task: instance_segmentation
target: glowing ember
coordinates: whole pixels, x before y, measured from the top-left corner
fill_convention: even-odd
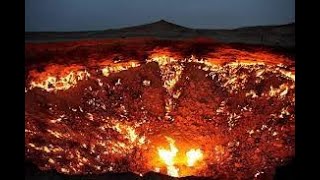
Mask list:
[[[187,162],[187,166],[191,167],[194,166],[195,163],[203,158],[203,155],[201,150],[199,149],[192,149],[186,152]]]

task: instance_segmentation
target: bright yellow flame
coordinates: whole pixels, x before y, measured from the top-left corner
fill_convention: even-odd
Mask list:
[[[288,84],[281,84],[279,88],[273,88],[273,86],[270,87],[269,96],[272,97],[278,96],[280,98],[284,98],[287,94],[289,90],[289,88]]]
[[[121,63],[110,65],[112,64],[107,65],[106,67],[102,69],[102,74],[107,77],[108,76],[112,73],[117,73],[122,71],[127,70],[130,68],[134,68],[140,66],[140,64],[138,62],[132,61],[131,62]]]
[[[47,78],[41,81],[31,81],[29,90],[30,89],[32,89],[36,87],[41,88],[49,92],[60,90],[67,90],[72,87],[74,87],[77,83],[77,82],[87,78],[91,76],[90,75],[87,71],[83,70],[85,71],[75,71],[77,72],[72,71],[70,72],[66,75],[59,78],[55,76],[47,76]]]
[[[141,136],[141,137],[137,134],[134,128],[130,126],[118,123],[116,123],[113,127],[113,129],[120,133],[120,134],[125,135],[123,136],[131,142],[129,143],[137,143],[137,144],[141,145],[145,143],[145,136]]]
[[[293,81],[295,81],[295,73],[293,72],[282,70],[279,71],[285,76]]]
[[[165,164],[169,166],[174,164],[174,158],[176,155],[178,151],[178,150],[175,145],[175,141],[171,138],[170,137],[166,137],[166,138],[169,143],[170,150],[169,148],[169,150],[162,148],[158,148],[158,152],[160,157],[164,162]]]
[[[194,164],[198,161],[202,159],[203,155],[202,151],[199,149],[193,149],[189,150],[187,153],[186,151],[187,162],[187,166],[192,167],[190,166],[194,166]]]
[[[179,169],[172,165],[173,166],[167,166],[167,174],[173,177],[179,177]]]
[[[127,136],[130,140],[131,142],[135,142],[138,137],[138,136],[133,128],[129,126],[129,127],[126,128],[127,132]]]
[[[158,153],[161,159],[167,166],[167,174],[174,177],[178,177],[179,175],[179,169],[174,166],[174,158],[175,158],[178,151],[178,150],[175,145],[175,141],[171,138],[170,137],[166,137],[166,138],[169,143],[169,148],[171,149],[158,148]]]

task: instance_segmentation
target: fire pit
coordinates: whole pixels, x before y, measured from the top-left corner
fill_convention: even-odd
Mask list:
[[[203,57],[192,55],[181,55],[169,47],[159,47],[151,49],[145,59],[123,58],[113,59],[88,57],[86,61],[66,61],[50,61],[41,66],[36,63],[27,67],[25,95],[25,156],[42,169],[54,169],[60,173],[81,175],[111,172],[132,172],[142,175],[150,171],[154,171],[175,177],[196,176],[203,176],[215,178],[264,178],[273,176],[275,168],[285,163],[295,155],[295,78],[294,61],[289,57],[279,53],[258,49],[254,51],[244,50],[224,45],[215,46],[214,51],[207,51]]]

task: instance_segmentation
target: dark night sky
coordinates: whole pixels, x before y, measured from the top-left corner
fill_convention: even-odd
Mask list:
[[[25,31],[70,31],[93,30],[99,30],[137,25],[148,23],[162,19],[184,26],[196,28],[234,28],[246,26],[263,25],[274,25],[295,22],[295,0],[25,0]]]

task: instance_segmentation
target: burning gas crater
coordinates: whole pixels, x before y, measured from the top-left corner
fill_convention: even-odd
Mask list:
[[[229,50],[227,53],[205,59],[187,58],[177,58],[161,51],[154,54],[144,62],[132,60],[115,63],[108,60],[91,62],[86,65],[64,65],[50,64],[41,72],[34,70],[29,71],[25,91],[26,106],[25,113],[25,156],[43,169],[55,169],[59,172],[69,174],[78,174],[131,171],[140,174],[153,171],[177,177],[193,175],[228,178],[255,178],[272,176],[276,167],[285,163],[294,156],[294,121],[295,75],[292,62],[283,57],[268,53],[252,53]],[[234,52],[233,61],[230,61],[230,52]]]

